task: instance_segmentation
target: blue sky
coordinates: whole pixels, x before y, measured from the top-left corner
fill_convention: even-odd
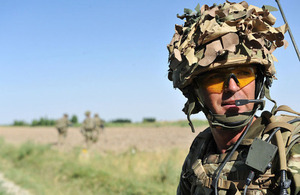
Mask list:
[[[125,118],[140,122],[144,117],[153,117],[159,120],[172,120],[185,119],[185,115],[181,110],[185,101],[179,90],[173,89],[172,84],[167,78],[168,62],[168,54],[166,46],[170,41],[174,32],[174,25],[183,23],[175,14],[182,14],[184,8],[195,8],[198,3],[211,5],[211,0],[196,1],[192,0],[129,0],[125,1],[115,0],[106,1],[86,0],[25,0],[11,0],[9,1],[0,1],[0,51],[1,55],[0,62],[1,71],[0,84],[1,91],[0,96],[0,124],[9,124],[16,120],[24,120],[28,122],[43,117],[54,119],[61,117],[63,113],[76,114],[82,121],[86,110],[97,113],[105,120],[112,120],[118,118]],[[279,61],[276,65],[278,80],[274,82],[271,91],[271,96],[280,104],[287,104],[300,112],[299,96],[300,91],[298,86],[300,82],[300,64],[288,35],[285,34],[290,46],[286,49],[280,48],[274,53]],[[284,0],[280,1],[299,47],[300,43],[299,26],[297,11],[300,6],[300,0]],[[283,21],[279,11],[273,13],[277,18],[276,26],[281,26]],[[277,7],[275,0],[269,0],[264,3]],[[247,1],[258,6],[262,6],[261,1]],[[201,113],[193,118],[204,118]],[[268,103],[266,108],[270,108],[272,104]],[[217,0],[216,4],[224,1]]]

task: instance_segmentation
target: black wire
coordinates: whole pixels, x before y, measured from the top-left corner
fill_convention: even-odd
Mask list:
[[[246,129],[238,140],[234,146],[234,147],[231,151],[226,157],[225,159],[222,163],[218,168],[217,173],[218,171],[217,175],[214,180],[213,183],[215,195],[218,195],[217,186],[218,188],[218,181],[221,173],[225,165],[229,160],[240,144],[244,137],[248,131],[250,127],[254,117],[254,115],[253,115]],[[267,141],[268,143],[271,139],[280,128],[281,127],[277,127],[271,134],[268,139]],[[296,118],[287,122],[290,124],[291,124],[295,122],[300,121],[300,118]],[[246,186],[244,191],[244,195],[246,192],[248,187]],[[254,113],[259,109],[260,105],[259,104]]]
[[[276,128],[275,128],[273,132],[270,135],[266,141],[266,142],[270,142],[270,141],[274,135],[275,135],[277,131],[281,129],[282,128],[278,127]],[[287,123],[292,124],[295,122],[296,122],[300,121],[300,118],[296,118],[294,119],[293,119],[287,122]],[[246,195],[246,193],[248,189],[248,185],[250,185],[250,184],[252,180],[252,178],[250,182],[247,186],[246,184],[243,194]],[[282,181],[285,181],[286,180],[285,175],[285,174],[283,171],[281,174]],[[281,194],[286,194],[286,189],[281,189],[281,193],[280,191]],[[250,173],[247,179],[248,181],[248,179],[250,175]]]
[[[254,117],[254,115],[253,115],[246,129],[240,137],[234,146],[234,147],[231,151],[226,157],[225,159],[219,167],[217,171],[218,171],[217,176],[215,178],[213,183],[214,187],[215,195],[218,195],[217,186],[218,188],[218,181],[221,173],[225,165],[229,160],[240,144],[244,137],[248,131],[250,127]],[[257,107],[256,111],[258,109]]]
[[[244,189],[243,195],[246,195],[246,193],[248,189],[248,185],[246,185]]]
[[[266,142],[270,142],[270,141],[277,131],[280,130],[280,127],[275,128],[274,130],[270,135],[266,141]],[[287,123],[292,124],[295,122],[296,122],[300,121],[300,118],[296,118],[294,119],[293,119],[287,122]]]
[[[243,194],[244,195],[246,195],[248,188],[248,187],[251,183],[253,179],[255,176],[255,172],[252,170],[251,169],[246,180],[246,183],[245,188]]]

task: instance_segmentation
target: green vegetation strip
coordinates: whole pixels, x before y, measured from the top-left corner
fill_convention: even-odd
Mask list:
[[[170,121],[157,121],[154,119],[149,118],[151,119],[144,119],[143,122],[133,122],[132,123],[130,119],[118,119],[108,122],[104,122],[104,126],[107,127],[164,127],[171,126],[188,127],[189,125],[188,121],[186,120]],[[55,126],[55,120],[48,119],[44,118],[39,119],[41,120],[33,120],[31,124],[27,123],[23,121],[14,121],[12,125],[7,125],[10,126]],[[195,127],[200,126],[208,126],[208,124],[207,120],[192,120],[193,124]],[[80,127],[82,123],[78,123],[77,119],[73,121],[72,126],[75,127]]]
[[[18,147],[7,144],[2,140],[0,140],[0,172],[4,173],[5,177],[16,183],[18,185],[34,194],[39,194],[50,195],[54,194],[75,195],[83,194],[87,195],[92,194],[100,194],[113,195],[117,194],[124,195],[148,195],[175,194],[181,168],[185,155],[187,151],[179,150],[172,150],[160,152],[143,152],[137,151],[133,148],[122,154],[109,153],[103,154],[98,154],[78,148],[68,152],[64,152],[56,149],[52,149],[50,145],[37,145],[29,142]]]
[[[167,127],[171,126],[178,127],[189,127],[188,121],[186,120],[179,120],[177,121],[163,121],[149,122],[145,122],[139,123],[141,122],[133,123],[105,123],[105,127]],[[192,120],[193,124],[195,127],[208,126],[208,124],[207,120]]]

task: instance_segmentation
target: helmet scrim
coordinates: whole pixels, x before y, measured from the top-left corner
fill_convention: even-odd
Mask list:
[[[260,8],[252,5],[248,5],[245,1],[238,3],[231,3],[227,1],[220,5],[214,5],[211,7],[205,5],[200,8],[199,3],[194,11],[185,8],[184,14],[176,17],[182,19],[186,19],[184,25],[175,25],[175,33],[172,40],[168,46],[169,54],[169,80],[173,81],[173,87],[181,89],[189,85],[196,76],[209,70],[226,66],[238,65],[257,64],[264,66],[264,76],[270,77],[274,77],[275,72],[274,61],[277,61],[272,52],[277,48],[288,44],[284,39],[284,33],[288,30],[286,25],[276,28],[272,27],[276,19],[270,12],[272,6],[264,6]]]

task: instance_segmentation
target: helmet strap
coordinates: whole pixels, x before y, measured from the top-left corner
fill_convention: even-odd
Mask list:
[[[187,115],[187,119],[189,122],[189,124],[193,133],[195,133],[195,130],[192,122],[190,118],[190,114],[191,115],[193,110],[194,110],[196,102],[195,104],[195,101],[192,102],[189,102]]]
[[[200,107],[209,122],[210,126],[213,127],[219,126],[223,128],[225,130],[230,130],[237,131],[248,124],[253,116],[254,116],[256,111],[257,106],[254,106],[253,110],[249,112],[247,112],[239,113],[235,115],[225,115],[227,114],[221,115],[212,113],[204,104],[202,99],[201,94],[198,88],[194,88],[194,91],[198,101]]]
[[[254,111],[250,111],[252,112],[246,112],[240,113],[236,115],[229,115],[223,114],[225,115],[212,114],[212,118],[210,121],[211,126],[219,126],[226,130],[232,130],[237,131],[241,129],[241,128],[245,126],[249,123],[251,119],[254,114]]]
[[[270,88],[272,83],[272,79],[269,77],[267,77],[265,82],[264,83],[263,88],[265,97],[269,100],[274,103],[274,105],[271,111],[272,114],[274,114],[277,108],[277,104],[275,100],[272,99],[270,95],[270,91],[269,88]]]

